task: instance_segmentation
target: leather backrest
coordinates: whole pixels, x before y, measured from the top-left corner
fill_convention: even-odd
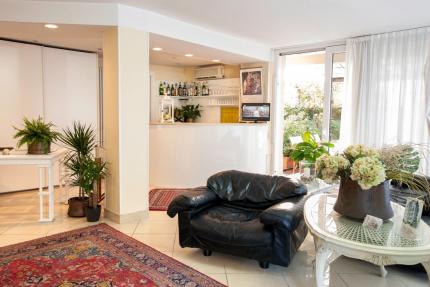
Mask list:
[[[295,179],[283,176],[274,176],[250,173],[232,170],[228,171],[220,172],[211,176],[207,181],[207,187],[219,197],[224,200],[237,203],[240,205],[247,205],[266,206],[266,203],[273,203],[291,197],[302,195],[307,193],[307,189],[305,185]]]

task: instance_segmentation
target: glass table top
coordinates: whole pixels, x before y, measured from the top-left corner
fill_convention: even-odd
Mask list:
[[[402,247],[412,247],[410,248],[425,246],[430,244],[430,228],[422,219],[417,228],[411,233],[411,229],[405,229],[402,221],[404,212],[404,208],[398,204],[392,203],[394,213],[394,217],[384,223],[382,227],[378,230],[373,230],[362,226],[363,220],[355,220],[342,216],[333,210],[337,195],[333,194],[311,196],[306,203],[305,212],[307,221],[311,228],[329,236],[337,238],[341,240],[376,246],[391,248]]]

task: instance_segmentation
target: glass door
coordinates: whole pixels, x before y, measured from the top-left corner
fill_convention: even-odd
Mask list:
[[[345,89],[344,84],[346,68],[345,61],[345,46],[335,46],[326,48],[326,56],[325,65],[326,69],[325,82],[325,98],[324,109],[323,140],[332,142],[336,146],[340,138],[340,125],[342,109],[342,103],[344,96]]]
[[[336,145],[340,137],[340,124],[342,108],[342,102],[344,91],[345,63],[345,45],[324,48],[309,52],[289,53],[280,57],[278,94],[282,97],[283,109],[283,153],[284,157],[283,164],[283,169],[286,174],[294,171],[292,163],[287,161],[288,152],[294,144],[302,141],[301,136],[306,131],[311,132],[314,137],[317,141],[330,141]]]

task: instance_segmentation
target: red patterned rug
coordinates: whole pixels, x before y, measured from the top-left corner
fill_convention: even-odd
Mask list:
[[[167,211],[169,205],[175,196],[187,190],[188,189],[152,189],[149,194],[149,210],[156,211]]]
[[[122,233],[105,224],[99,224],[92,226],[0,248],[0,283],[1,287],[12,286],[40,286],[77,287],[146,286],[156,286],[171,287],[175,286],[192,287],[223,287],[226,286],[185,265]]]

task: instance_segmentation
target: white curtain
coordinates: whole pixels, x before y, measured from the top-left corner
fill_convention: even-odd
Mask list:
[[[359,143],[377,147],[389,144],[414,143],[429,146],[430,114],[430,28],[420,28],[411,30],[354,38],[347,41],[346,98],[343,105],[341,132],[341,141],[343,146],[354,143]]]

